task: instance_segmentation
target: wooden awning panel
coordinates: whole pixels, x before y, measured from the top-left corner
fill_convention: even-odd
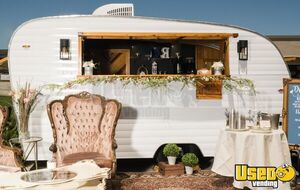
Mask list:
[[[8,59],[7,57],[6,57],[1,59],[0,60],[0,66],[9,60]]]
[[[230,37],[234,37],[235,38],[239,35],[236,33],[137,33],[117,32],[82,32],[78,34],[80,35],[79,36],[84,38],[87,39],[150,39],[172,39],[176,40],[181,39],[226,39]]]
[[[284,57],[284,61],[287,62],[289,62],[296,61],[297,57]]]

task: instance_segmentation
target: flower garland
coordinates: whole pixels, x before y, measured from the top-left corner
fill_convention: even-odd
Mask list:
[[[146,88],[150,88],[154,89],[162,87],[167,87],[169,83],[174,82],[179,82],[183,83],[182,90],[186,86],[196,86],[198,82],[206,82],[219,80],[223,80],[223,88],[230,91],[234,89],[238,89],[247,88],[253,90],[255,93],[254,85],[252,81],[248,79],[224,76],[216,76],[212,75],[208,76],[190,75],[166,76],[133,76],[111,75],[105,76],[82,77],[75,80],[69,81],[61,85],[55,84],[51,84],[47,85],[48,89],[54,90],[57,89],[64,89],[71,88],[77,85],[86,85],[88,84],[97,85],[109,83],[113,83],[118,81],[122,82],[124,87],[131,84],[138,86],[142,86]]]

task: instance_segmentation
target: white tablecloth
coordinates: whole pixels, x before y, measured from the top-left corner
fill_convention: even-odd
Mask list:
[[[256,133],[249,131],[227,131],[224,129],[220,131],[219,139],[217,144],[216,151],[212,171],[224,176],[234,176],[235,164],[246,164],[250,166],[271,166],[278,167],[284,164],[291,164],[290,154],[287,139],[284,133],[281,129],[277,130],[273,130],[272,133]],[[248,187],[252,189],[259,189],[257,188],[253,188],[251,182],[247,181],[234,181],[233,186],[239,188]],[[289,183],[282,184],[279,180],[279,189],[281,190],[290,189]]]

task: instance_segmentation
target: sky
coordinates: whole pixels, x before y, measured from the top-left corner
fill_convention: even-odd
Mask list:
[[[34,18],[49,16],[76,14],[91,14],[97,8],[103,5],[111,3],[133,3],[135,7],[135,16],[144,16],[190,20],[206,21],[239,26],[253,30],[265,35],[300,35],[300,13],[299,15],[300,0],[130,0],[65,0],[0,0],[0,49],[7,49],[10,38],[16,28],[24,22]]]

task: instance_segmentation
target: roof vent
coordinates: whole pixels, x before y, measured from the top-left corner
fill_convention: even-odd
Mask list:
[[[98,8],[94,11],[92,15],[103,15],[120,16],[134,16],[134,8],[133,4],[109,4],[102,6]]]

